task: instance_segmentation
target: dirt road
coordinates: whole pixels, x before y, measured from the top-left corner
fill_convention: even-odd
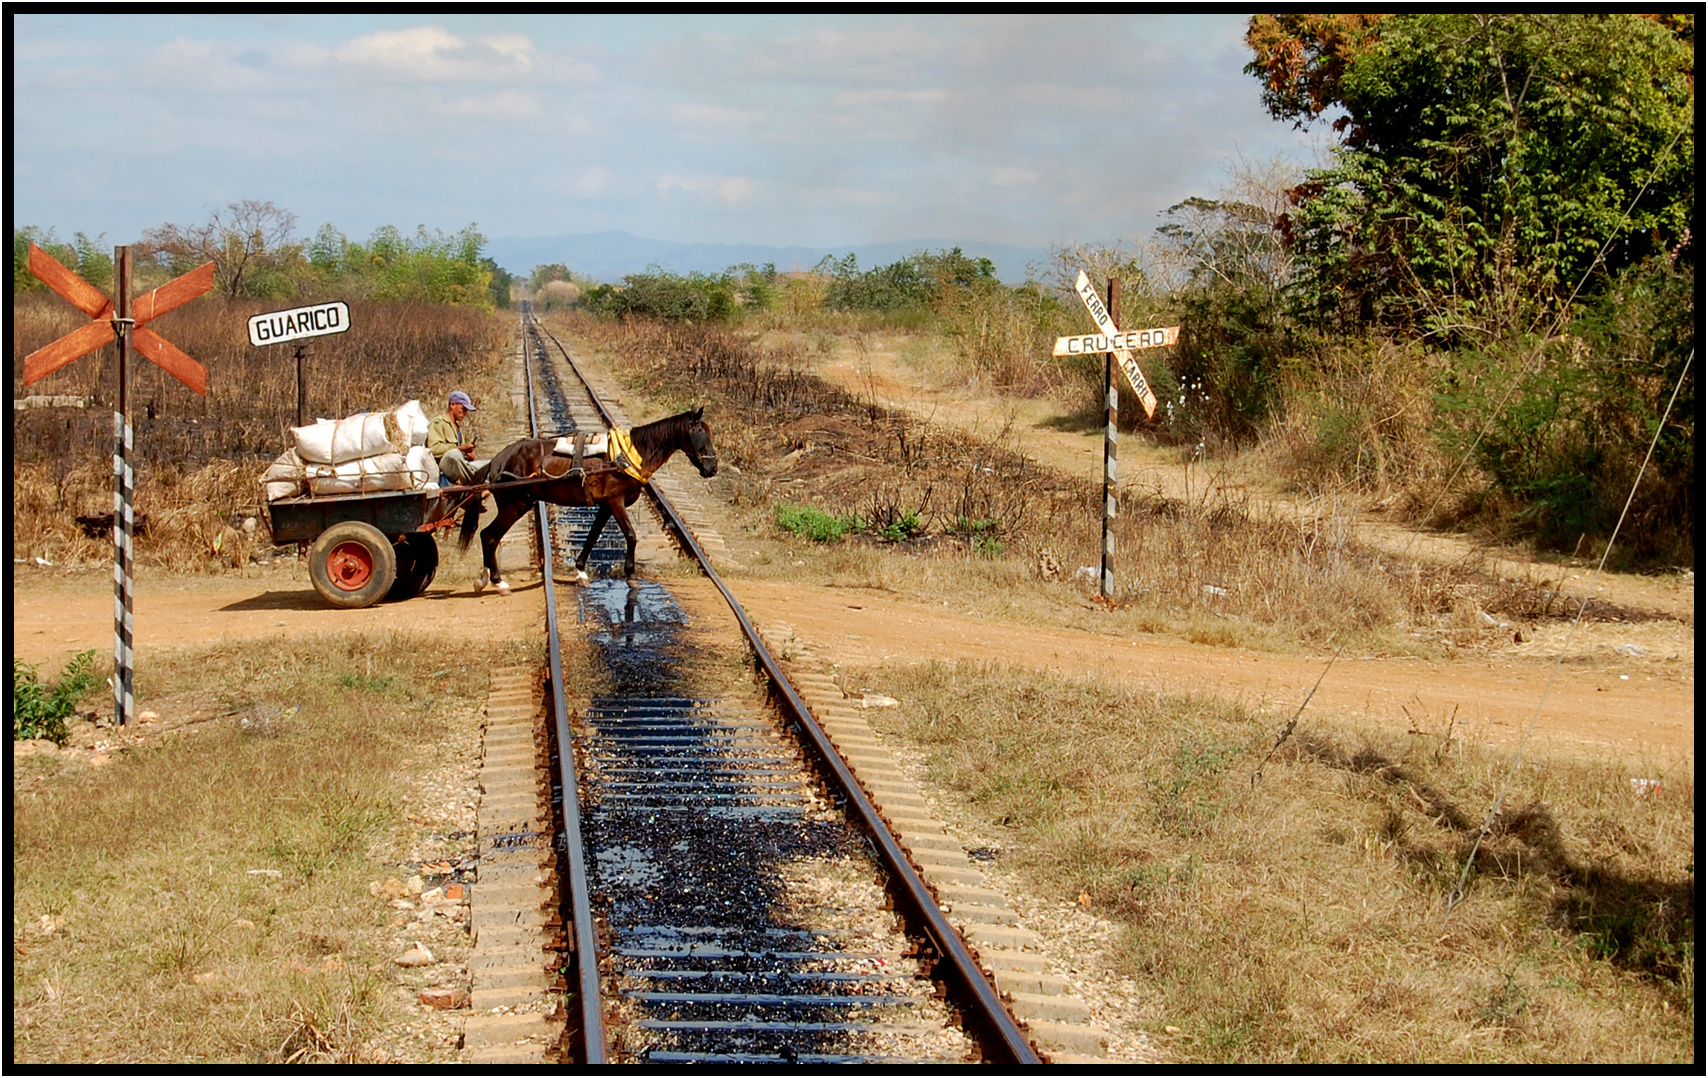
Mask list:
[[[1648,622],[1645,655],[1555,667],[1546,652],[1445,662],[1343,655],[1329,672],[1306,714],[1330,715],[1365,724],[1447,735],[1511,745],[1535,717],[1538,748],[1623,756],[1665,768],[1694,754],[1696,708],[1693,665],[1662,650],[1669,645],[1691,648],[1688,625]],[[821,655],[834,656],[846,667],[924,660],[1010,663],[1068,674],[1093,674],[1160,691],[1213,693],[1290,715],[1324,670],[1325,659],[1201,646],[1159,636],[1123,637],[1001,623],[877,591],[736,579],[730,584],[756,621],[788,624]],[[241,577],[174,577],[140,573],[134,602],[139,669],[156,649],[274,636],[355,631],[439,630],[473,638],[517,638],[537,629],[544,615],[538,578],[518,576],[517,591],[507,599],[489,592],[478,596],[456,572],[417,600],[350,611],[326,607],[293,561]],[[14,654],[50,672],[77,650],[111,648],[111,592],[105,573],[32,570],[14,573]],[[702,582],[682,581],[690,593],[708,589]],[[1556,678],[1538,717],[1537,708],[1551,677]]]

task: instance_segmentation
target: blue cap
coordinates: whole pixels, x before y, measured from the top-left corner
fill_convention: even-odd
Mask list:
[[[448,405],[461,404],[470,412],[477,410],[468,394],[461,390],[456,390],[451,393],[449,397]]]

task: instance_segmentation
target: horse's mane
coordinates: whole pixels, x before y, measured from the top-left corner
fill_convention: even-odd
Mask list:
[[[636,448],[643,456],[652,457],[674,441],[679,445],[687,443],[690,429],[700,420],[700,410],[692,410],[632,428],[630,434]]]

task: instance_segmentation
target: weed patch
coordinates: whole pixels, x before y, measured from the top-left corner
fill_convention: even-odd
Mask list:
[[[70,735],[65,720],[74,713],[81,697],[96,684],[93,649],[78,654],[65,665],[52,689],[46,688],[39,682],[36,667],[14,657],[11,700],[13,740],[45,739],[62,746]]]
[[[839,516],[829,514],[815,507],[783,503],[776,507],[776,519],[778,526],[787,532],[819,543],[840,542],[851,532],[861,529],[863,525],[859,518],[847,515]]]

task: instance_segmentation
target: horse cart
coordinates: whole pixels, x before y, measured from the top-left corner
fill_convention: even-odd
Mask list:
[[[432,531],[453,524],[458,512],[488,488],[484,485],[284,498],[267,504],[274,543],[306,543],[310,578],[316,590],[333,606],[362,609],[383,599],[402,600],[421,595],[432,581],[438,566],[438,547]]]

